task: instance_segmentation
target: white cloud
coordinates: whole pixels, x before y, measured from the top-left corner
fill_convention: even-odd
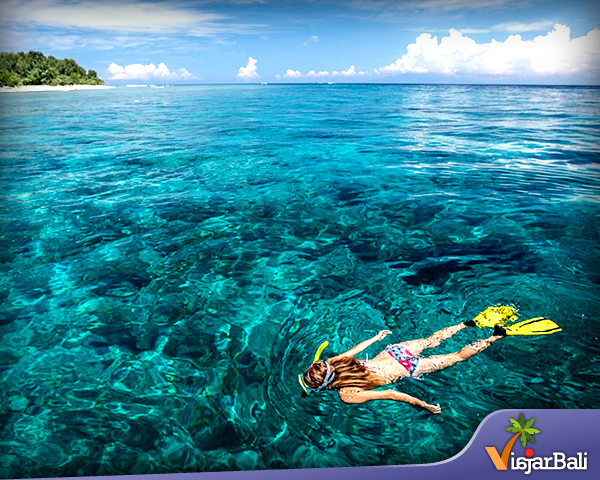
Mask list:
[[[110,50],[118,47],[125,48],[130,48],[158,41],[159,37],[154,36],[143,39],[136,37],[119,36],[108,38],[91,37],[87,35],[65,34],[45,34],[42,32],[37,32],[21,31],[13,28],[2,30],[2,38],[0,43],[3,49],[8,51],[13,50],[23,51],[34,50],[49,50],[53,51],[86,50],[98,51],[103,50]]]
[[[185,32],[193,36],[212,36],[219,33],[248,33],[255,27],[262,27],[262,25],[246,25],[230,23],[230,16],[213,13],[203,13],[189,4],[167,0],[158,1],[114,0],[71,0],[67,1],[53,0],[5,0],[2,5],[2,13],[3,21],[9,24],[24,24],[29,26],[33,24],[54,27],[77,28],[111,31],[166,33]]]
[[[419,0],[414,2],[408,2],[413,8],[418,9],[445,10],[447,11],[475,9],[476,10],[486,8],[505,8],[511,5],[526,3],[522,0]]]
[[[516,5],[523,4],[523,0],[405,0],[401,1],[395,0],[344,0],[343,4],[345,7],[358,9],[362,10],[396,12],[419,11],[432,10],[436,12],[443,11],[456,11],[487,8],[488,9],[504,9],[516,4]]]
[[[462,34],[479,34],[488,33],[491,31],[488,29],[479,29],[469,28],[465,28],[460,30]]]
[[[221,15],[209,14],[200,14],[192,10],[183,8],[168,2],[137,2],[130,0],[118,1],[112,0],[100,2],[89,0],[78,0],[67,2],[61,2],[54,0],[44,0],[18,1],[8,1],[4,10],[9,20],[17,22],[32,22],[44,25],[87,28],[109,30],[167,31],[178,30],[182,27],[195,25],[204,22],[211,22],[226,18]]]
[[[296,70],[288,69],[286,73],[286,74],[283,75],[284,78],[299,78],[303,76],[301,72],[298,70]]]
[[[353,76],[359,75],[363,75],[366,73],[363,71],[359,71],[357,72],[354,65],[351,65],[349,69],[340,72],[336,71],[334,71],[332,75]]]
[[[79,49],[96,50],[109,50],[114,48],[115,42],[101,39],[87,39],[78,35],[45,35],[34,40],[55,51],[63,51]]]
[[[187,71],[187,69],[183,68],[182,68],[178,70],[178,74],[180,78],[189,79],[196,78],[194,75]]]
[[[249,57],[246,67],[240,67],[238,72],[239,73],[235,76],[244,80],[248,80],[256,78],[260,78],[257,72],[257,60],[252,57]]]
[[[319,37],[315,35],[313,35],[306,39],[303,45],[306,46],[311,43],[315,43],[319,42]]]
[[[378,74],[429,73],[452,75],[461,74],[505,75],[555,75],[585,73],[600,69],[600,30],[595,29],[585,36],[573,39],[570,38],[570,28],[556,23],[553,30],[544,35],[540,35],[531,40],[523,40],[520,35],[511,35],[503,43],[493,40],[489,43],[480,43],[451,28],[450,35],[439,40],[427,33],[420,34],[414,43],[407,46],[407,53],[390,65],[374,70]]]
[[[283,76],[283,78],[314,78],[325,77],[330,75],[328,71],[322,71],[316,72],[313,70],[309,71],[306,75],[302,74],[301,71],[297,70],[288,69],[286,73]],[[276,78],[281,78],[281,75],[275,75]]]
[[[491,29],[498,31],[504,31],[513,33],[520,32],[538,31],[547,29],[555,26],[555,22],[551,21],[540,21],[526,24],[517,22],[509,23],[505,23],[496,25]],[[463,30],[463,33],[470,33],[468,32]]]
[[[152,63],[147,65],[137,64],[131,64],[124,67],[113,62],[109,65],[108,72],[112,75],[108,80],[141,80],[164,79],[183,79],[196,78],[184,68],[174,71],[169,70],[165,63],[161,62],[157,67]]]
[[[212,43],[217,45],[232,46],[236,45],[237,43],[237,41],[228,41],[221,39],[214,39]]]
[[[333,76],[344,76],[349,77],[366,75],[364,71],[356,71],[355,66],[351,65],[347,70],[339,71],[333,71],[330,75],[329,71],[319,71],[317,72],[313,70],[309,71],[305,76],[302,72],[298,70],[288,69],[286,73],[283,76],[283,78],[315,78]],[[281,78],[281,76],[276,75],[275,78]]]

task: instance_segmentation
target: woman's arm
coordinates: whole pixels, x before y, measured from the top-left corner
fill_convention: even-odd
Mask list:
[[[338,390],[338,394],[343,402],[351,404],[361,403],[373,400],[392,400],[406,403],[423,408],[434,414],[438,414],[442,411],[439,405],[430,405],[423,401],[400,392],[393,390],[378,391],[372,390],[365,390],[358,388],[346,387]]]
[[[336,359],[341,357],[348,356],[352,357],[363,351],[374,343],[380,341],[388,335],[392,333],[391,331],[387,330],[383,330],[373,337],[360,343],[348,351],[336,356],[331,358],[330,360]]]

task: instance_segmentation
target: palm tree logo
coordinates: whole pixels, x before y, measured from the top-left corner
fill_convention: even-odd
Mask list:
[[[532,428],[535,418],[526,421],[524,415],[521,413],[518,421],[511,418],[509,419],[512,425],[506,428],[506,430],[515,434],[507,443],[504,448],[500,457],[495,447],[485,447],[486,450],[497,470],[507,470],[510,453],[515,442],[519,437],[524,448],[528,442],[535,443],[534,435],[540,433],[539,429]],[[530,458],[533,454],[533,449],[527,449],[525,453]]]

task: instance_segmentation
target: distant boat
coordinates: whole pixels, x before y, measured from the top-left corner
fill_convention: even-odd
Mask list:
[[[262,82],[261,85],[267,85],[267,82]]]
[[[336,82],[328,82],[328,85],[336,85]]]

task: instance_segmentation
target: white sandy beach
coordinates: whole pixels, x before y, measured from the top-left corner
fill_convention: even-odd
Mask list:
[[[90,90],[98,90],[111,89],[116,87],[101,85],[76,85],[60,86],[38,85],[27,85],[29,86],[15,87],[0,87],[0,92],[12,93],[43,92],[67,91]]]

